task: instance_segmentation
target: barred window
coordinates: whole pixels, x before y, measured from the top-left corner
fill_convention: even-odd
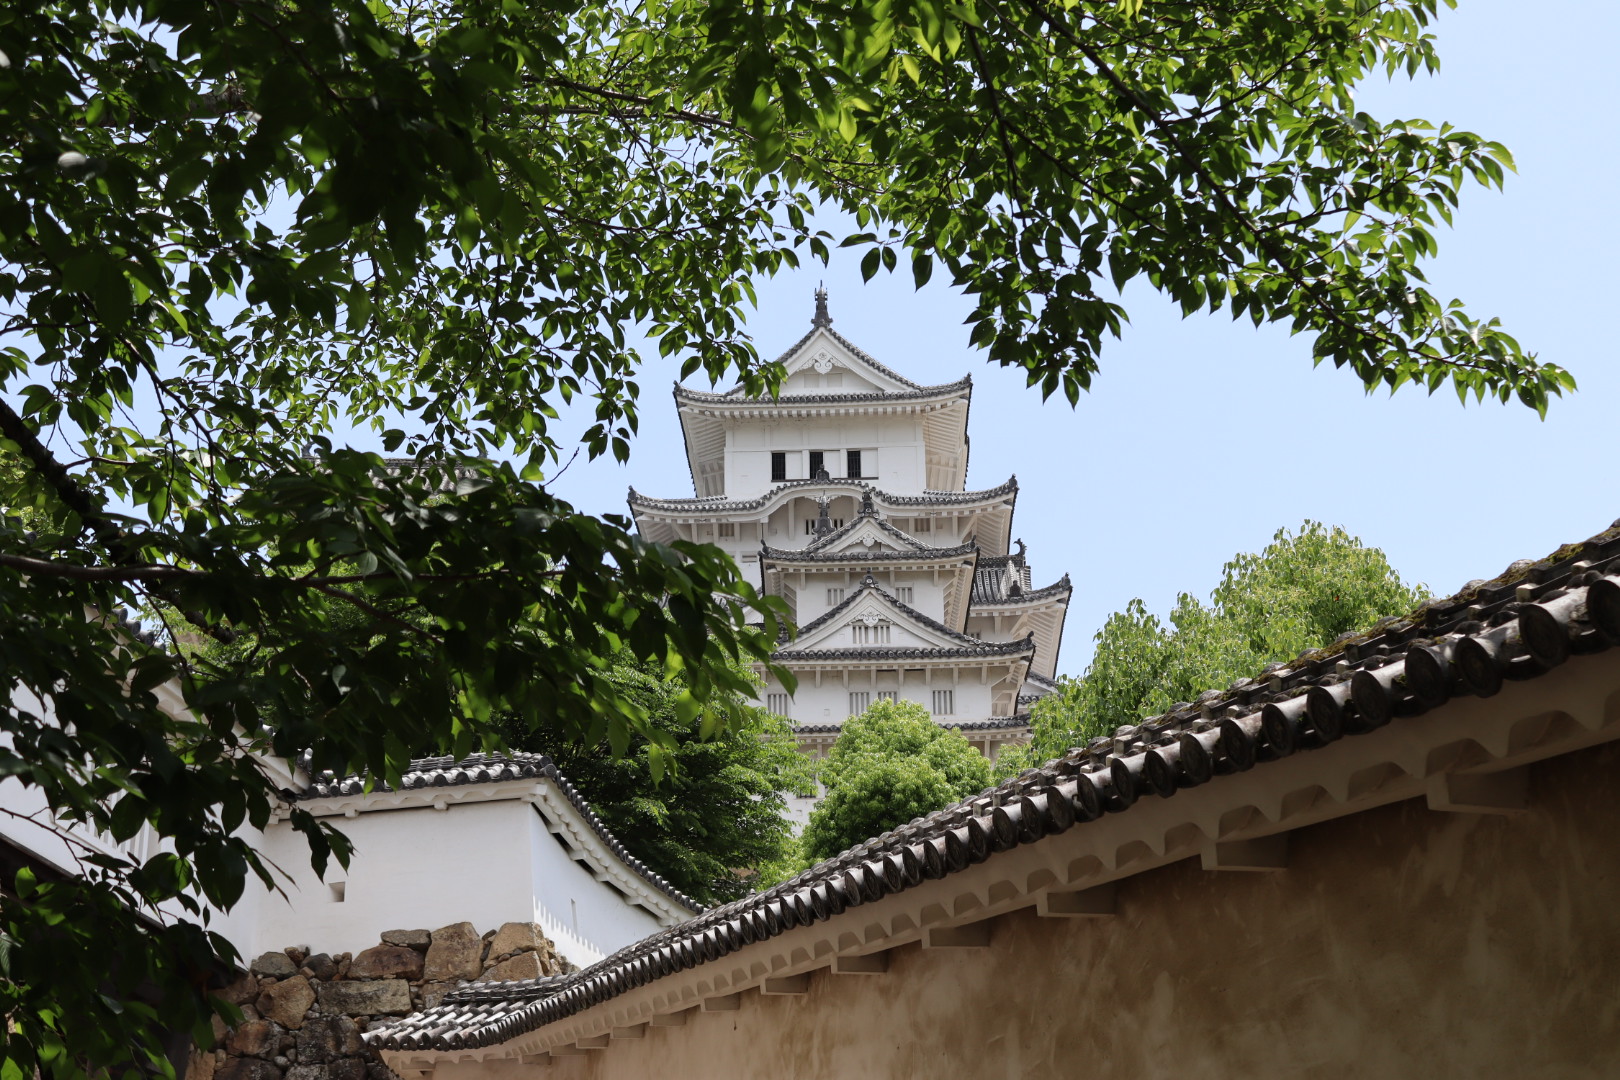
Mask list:
[[[771,452],[771,478],[773,482],[783,481],[787,480],[786,452]]]
[[[932,713],[937,716],[945,716],[954,715],[954,691],[950,689],[937,689],[932,692]]]
[[[767,696],[766,709],[773,714],[785,717],[789,717],[790,697],[786,692],[769,692]]]
[[[737,534],[736,531],[736,524],[732,522],[723,522],[718,525],[718,536],[722,538],[735,538]]]
[[[886,622],[869,625],[860,622],[851,624],[852,642],[857,645],[885,645],[890,643],[890,635],[891,625]]]
[[[914,592],[912,586],[900,586],[895,589],[896,597],[899,601],[908,605],[912,605]]]
[[[851,715],[858,715],[865,712],[871,703],[871,692],[850,692],[848,696],[849,700],[849,710]]]
[[[829,607],[835,606],[843,601],[845,593],[844,588],[837,588],[829,587],[826,591],[826,602]]]
[[[894,702],[898,700],[897,691],[888,690],[890,691],[878,691],[877,696],[879,701],[887,701]]]

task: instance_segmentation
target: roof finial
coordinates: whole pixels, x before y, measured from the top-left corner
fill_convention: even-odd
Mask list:
[[[832,323],[827,304],[828,295],[823,282],[818,285],[815,295],[816,307],[812,322],[812,327],[829,327]]]

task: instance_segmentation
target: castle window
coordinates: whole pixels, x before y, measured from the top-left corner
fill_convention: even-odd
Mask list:
[[[718,524],[718,536],[722,538],[736,538],[736,523],[726,522]]]
[[[785,717],[789,716],[790,701],[788,693],[783,692],[769,692],[767,696],[766,709],[773,714]]]
[[[806,535],[814,535],[816,520],[815,518],[806,518],[804,522],[804,530]],[[845,523],[845,519],[837,518],[830,518],[834,530],[842,527]]]
[[[887,621],[874,624],[856,623],[851,624],[852,640],[855,645],[885,645],[890,643],[890,625]]]
[[[927,518],[919,518],[914,521],[912,532],[917,533],[926,533],[931,532],[931,519]]]
[[[844,588],[835,588],[829,587],[826,591],[826,599],[829,607],[835,606],[843,601],[845,593]]]
[[[809,451],[809,471],[808,475],[810,479],[821,479],[825,468],[824,460],[825,456],[824,451]]]
[[[908,605],[912,605],[914,592],[912,586],[899,586],[895,588],[896,597],[899,601]]]
[[[858,450],[847,450],[846,455],[846,476],[850,478],[859,478],[863,476],[862,467],[862,452]]]
[[[871,692],[850,692],[848,696],[849,702],[849,711],[851,715],[858,715],[864,712],[871,704]]]
[[[954,691],[950,689],[937,689],[932,692],[932,713],[937,716],[945,716],[954,715]]]
[[[887,701],[894,702],[898,700],[897,691],[878,691],[877,696],[879,701]]]
[[[771,452],[771,478],[773,482],[783,481],[787,480],[786,452]]]

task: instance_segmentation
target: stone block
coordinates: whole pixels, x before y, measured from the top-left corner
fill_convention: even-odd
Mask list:
[[[296,975],[269,987],[262,992],[256,1002],[256,1007],[260,1015],[290,1029],[298,1029],[302,1027],[305,1015],[316,999],[316,995],[308,980],[302,975]]]
[[[251,1003],[259,995],[258,980],[250,974],[245,974],[218,992],[218,996],[231,1003],[239,1006]]]
[[[216,1069],[214,1076],[216,1080],[282,1080],[282,1071],[271,1063],[257,1058],[246,1057],[229,1059],[224,1065]]]
[[[518,954],[493,966],[483,974],[478,981],[511,981],[537,978],[544,974],[539,954],[531,951]]]
[[[380,935],[382,944],[393,945],[412,948],[424,952],[428,949],[431,943],[431,933],[425,929],[404,930],[387,930]]]
[[[320,1064],[299,1064],[287,1070],[285,1076],[285,1080],[330,1080],[328,1066]]]
[[[426,954],[424,976],[427,980],[476,979],[482,972],[483,941],[470,921],[439,928],[432,933],[432,940]]]
[[[226,1048],[231,1055],[267,1058],[275,1056],[279,1048],[282,1029],[280,1025],[270,1020],[259,1019],[243,1022],[227,1037]]]
[[[366,1062],[359,1057],[348,1057],[332,1062],[329,1067],[329,1074],[330,1080],[367,1080]]]
[[[384,944],[367,949],[352,959],[347,978],[359,980],[402,978],[412,980],[421,978],[424,970],[424,955],[408,947]]]
[[[509,922],[502,925],[492,938],[487,956],[492,960],[498,960],[521,952],[550,952],[554,948],[538,924],[530,922]]]
[[[284,952],[276,951],[264,953],[253,961],[249,968],[253,974],[281,979],[292,977],[298,973],[298,965]]]
[[[439,1004],[443,997],[451,991],[457,989],[460,983],[456,981],[426,982],[421,989],[422,1003],[421,1008],[426,1009],[431,1008]]]
[[[364,1050],[358,1025],[347,1016],[321,1016],[310,1018],[298,1035],[296,1048],[300,1062],[308,1064],[329,1062],[340,1057],[362,1054]]]
[[[309,957],[305,962],[304,967],[316,978],[324,982],[334,979],[337,975],[337,966],[332,957],[325,953],[318,953]]]
[[[409,983],[402,979],[325,983],[319,989],[320,1008],[325,1012],[352,1015],[402,1015],[411,1012]]]

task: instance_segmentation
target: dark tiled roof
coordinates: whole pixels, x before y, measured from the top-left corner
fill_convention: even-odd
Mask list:
[[[1031,570],[1021,557],[1016,555],[999,556],[981,556],[977,564],[972,592],[972,604],[994,603],[1004,598],[1007,586],[1006,578],[1009,562],[1014,565],[1014,575],[1021,589],[1027,592],[1032,588]]]
[[[629,492],[628,501],[632,508],[640,508],[686,512],[725,513],[758,510],[784,490],[812,487],[822,489],[841,487],[853,489],[857,492],[870,492],[875,500],[889,507],[928,507],[973,504],[1017,494],[1018,486],[1015,476],[997,487],[978,491],[950,492],[928,492],[915,496],[905,496],[886,493],[861,482],[840,479],[820,480],[806,479],[781,482],[755,499],[731,501],[722,496],[703,498],[659,499],[640,494],[632,487]]]
[[[398,790],[404,791],[488,783],[532,778],[547,780],[555,786],[587,823],[593,832],[618,860],[649,884],[684,908],[696,912],[704,910],[703,906],[680,891],[630,853],[608,829],[585,799],[559,771],[547,755],[521,752],[506,754],[476,754],[460,759],[444,756],[413,759],[401,777]],[[365,792],[366,778],[357,776],[338,778],[328,773],[314,779],[300,795],[303,800],[359,795]],[[397,790],[379,782],[373,790],[383,792]]]
[[[1492,696],[1505,680],[1533,679],[1575,653],[1596,652],[1620,645],[1620,535],[1617,528],[1537,562],[1517,562],[1496,580],[1471,582],[1458,594],[1301,656],[1139,725],[1125,727],[993,789],[868,841],[787,881],[649,937],[575,974],[545,984],[451,992],[439,1006],[365,1037],[384,1048],[452,1050],[494,1044],[549,1024],[669,974],[695,967],[796,927],[832,918],[847,908],[965,869],[974,854],[982,859],[1111,812],[1128,812],[1137,795],[1162,795],[1210,780],[1215,771],[1238,771],[1440,708],[1451,696]],[[1146,790],[1125,793],[1121,787],[1137,775]]]
[[[972,602],[974,607],[1019,605],[1036,603],[1059,597],[1066,601],[1072,590],[1072,585],[1067,574],[1051,585],[1033,590],[1024,585],[1019,595],[1012,595],[1000,586],[999,574],[994,586],[988,587],[981,594],[980,587],[983,578],[976,572]],[[1028,581],[1029,571],[1027,567],[1021,569],[1024,580]]]
[[[960,730],[965,733],[998,730],[1006,730],[1028,728],[1030,718],[1025,714],[1020,714],[1013,717],[988,719],[988,720],[941,723],[941,727]],[[825,724],[794,725],[793,730],[796,735],[839,734],[842,730],[842,723]]]
[[[853,549],[836,552],[813,553],[806,549],[779,549],[762,545],[761,560],[785,563],[826,563],[849,562],[864,563],[882,561],[911,561],[970,557],[977,549],[977,545],[972,542],[948,548],[938,548],[923,546],[900,551],[872,551]]]
[[[798,660],[877,659],[920,659],[949,657],[990,658],[1021,655],[1034,649],[1033,636],[1007,642],[986,642],[960,633],[900,601],[869,576],[838,605],[799,629],[799,638],[840,618],[865,595],[874,594],[913,621],[939,633],[956,644],[952,647],[909,647],[867,646],[831,649],[779,650],[773,654],[773,660],[782,661]]]
[[[900,402],[929,400],[935,398],[971,393],[971,377],[954,383],[896,392],[883,391],[844,393],[784,394],[776,398],[742,398],[736,390],[725,393],[697,391],[677,385],[675,395],[677,401],[703,405],[721,405],[747,407],[764,406],[835,405],[880,404],[886,405]]]

